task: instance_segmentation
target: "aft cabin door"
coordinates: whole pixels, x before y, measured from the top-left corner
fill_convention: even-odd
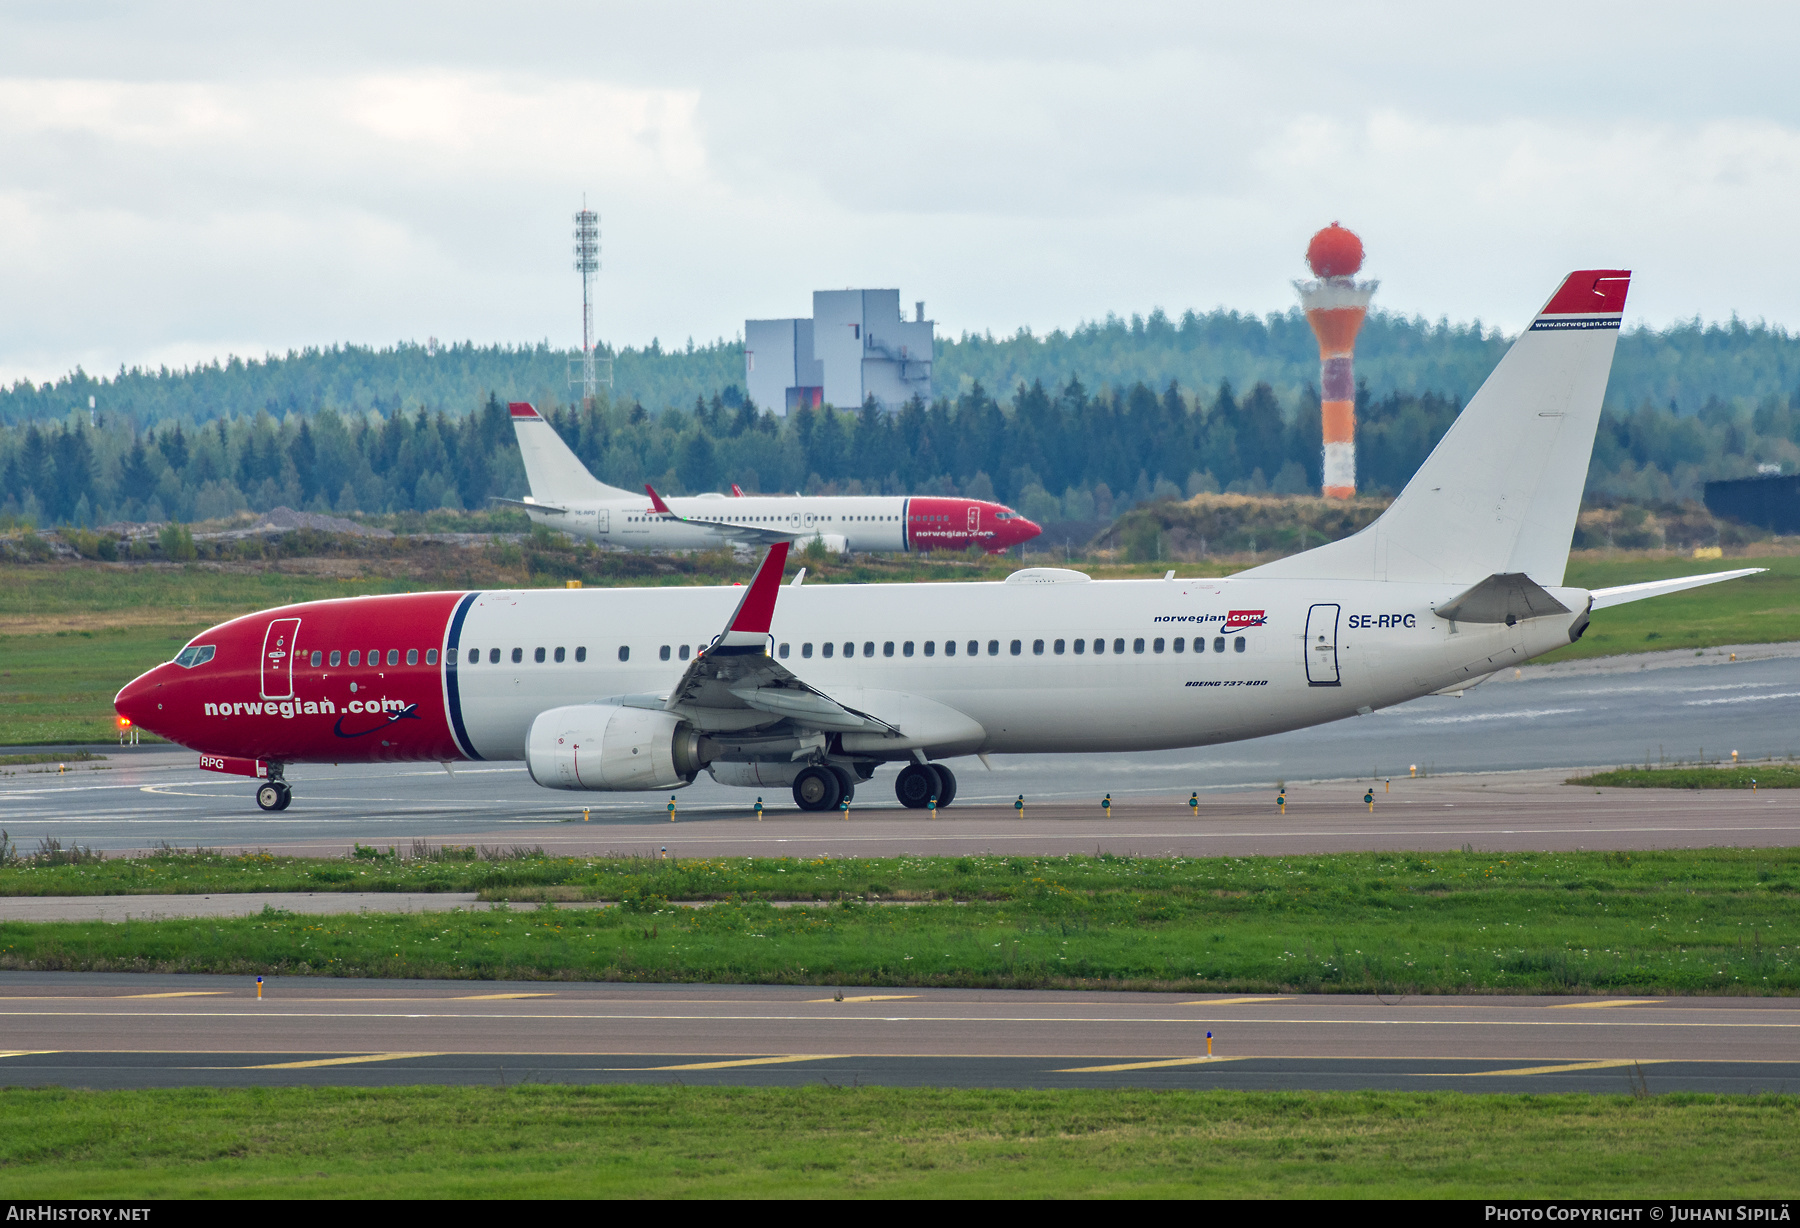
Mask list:
[[[1339,686],[1340,678],[1337,651],[1337,630],[1341,606],[1334,604],[1318,604],[1310,607],[1306,627],[1306,668],[1309,684],[1313,686]]]
[[[280,619],[271,621],[266,633],[261,665],[261,694],[264,699],[289,699],[293,694],[291,675],[295,641],[301,619]]]
[[[602,508],[596,512],[596,534],[608,534],[610,530],[610,509]]]

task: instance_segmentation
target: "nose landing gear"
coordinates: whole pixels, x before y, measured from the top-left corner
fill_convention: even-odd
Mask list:
[[[257,805],[264,811],[281,811],[287,809],[292,799],[292,790],[282,777],[280,765],[271,763],[268,768],[268,779],[259,784],[256,794]]]

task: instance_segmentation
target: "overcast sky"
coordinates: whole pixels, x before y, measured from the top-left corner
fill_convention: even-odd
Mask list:
[[[1361,233],[1386,309],[1518,328],[1571,267],[1635,269],[1628,317],[1655,323],[1730,315],[1800,326],[1800,93],[1791,80],[1800,6],[1668,4],[1352,5],[952,3],[862,4],[151,4],[13,0],[0,8],[0,381],[333,343],[457,339],[580,344],[579,280],[570,267],[570,216],[585,195],[603,217],[598,333],[615,345],[739,336],[744,318],[807,314],[813,288],[899,286],[904,303],[923,298],[941,333],[1066,327],[1113,312],[1287,308],[1310,232],[1334,218]]]

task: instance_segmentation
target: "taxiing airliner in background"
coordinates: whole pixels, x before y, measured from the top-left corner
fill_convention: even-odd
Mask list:
[[[538,784],[565,790],[664,790],[690,783],[704,770],[723,784],[789,788],[802,809],[832,809],[886,762],[901,765],[894,791],[907,807],[952,801],[957,781],[942,760],[974,754],[1151,750],[1221,743],[1311,726],[1469,685],[1581,637],[1595,610],[1749,574],[1746,569],[1592,591],[1564,584],[1564,571],[1629,281],[1627,271],[1572,273],[1515,343],[1387,512],[1356,535],[1222,579],[1092,581],[1078,571],[1033,567],[991,584],[781,585],[789,541],[775,540],[749,587],[474,591],[367,597],[286,606],[216,626],[119,692],[117,711],[147,729],[202,752],[201,766],[259,776],[258,804],[279,810],[291,797],[282,769],[291,762],[524,760]]]
[[[1038,525],[1004,505],[976,499],[935,496],[727,496],[712,494],[658,501],[597,481],[546,420],[529,403],[512,403],[509,407],[532,494],[526,500],[493,499],[525,511],[534,523],[604,544],[637,549],[702,549],[785,540],[807,543],[816,537],[831,551],[892,552],[981,549],[996,554],[1039,535]]]

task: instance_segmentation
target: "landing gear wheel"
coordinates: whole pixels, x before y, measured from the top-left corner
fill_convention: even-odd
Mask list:
[[[940,794],[942,786],[937,772],[932,766],[914,763],[902,769],[895,782],[895,795],[904,807],[918,809],[924,809],[932,796]]]
[[[847,769],[833,765],[830,769],[838,778],[841,788],[839,803],[854,800],[856,779]]]
[[[804,769],[795,780],[792,788],[793,798],[803,811],[826,811],[836,808],[842,797],[842,782],[836,773],[828,768],[814,766]]]
[[[939,777],[939,785],[937,805],[940,810],[949,806],[954,800],[957,790],[956,778],[950,770],[940,764],[930,764],[930,768]]]
[[[257,788],[256,802],[263,811],[278,811],[285,810],[291,802],[292,795],[290,787],[284,781],[266,781]]]

